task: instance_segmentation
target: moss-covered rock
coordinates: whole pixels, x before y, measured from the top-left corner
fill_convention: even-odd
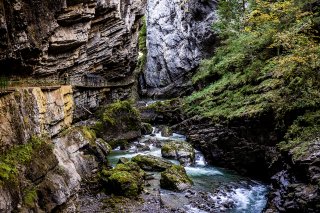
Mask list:
[[[161,128],[160,126],[161,136],[166,137],[168,137],[172,135],[172,129],[171,131],[170,127],[166,126],[162,126]]]
[[[134,197],[138,195],[142,191],[143,187],[143,182],[145,177],[145,173],[136,163],[132,162],[127,162],[125,163],[118,164],[115,168],[111,170],[102,170],[101,175],[102,180],[105,186],[106,191],[113,194],[126,196],[129,197]]]
[[[32,165],[31,169],[33,172],[33,168],[46,169],[52,165],[56,165],[57,161],[54,157],[52,158],[48,155],[50,163],[44,162],[40,162],[34,165],[32,164],[32,160],[40,156],[38,159],[43,160],[42,157],[45,157],[40,153],[46,153],[52,155],[52,150],[50,146],[47,142],[47,139],[34,136],[25,144],[15,146],[10,149],[5,153],[0,155],[0,186],[7,181],[15,181],[20,171],[21,167],[28,164]],[[37,174],[34,174],[34,176],[38,176],[41,171],[37,171]]]
[[[152,125],[148,123],[142,123],[141,132],[144,136],[145,135],[152,134],[153,130]]]
[[[182,191],[187,189],[191,187],[193,184],[192,180],[188,177],[185,170],[183,166],[175,165],[174,165],[170,167],[163,172],[161,174],[160,184],[161,188],[176,191]]]
[[[172,141],[166,143],[162,146],[161,151],[162,156],[166,158],[177,159],[183,165],[189,165],[193,163],[195,159],[195,151],[191,144],[181,141]]]
[[[163,171],[173,165],[172,164],[172,163],[163,159],[162,158],[150,155],[138,155],[134,157],[133,156],[132,161],[137,163],[143,170],[150,171]]]
[[[129,159],[124,157],[120,157],[117,164],[124,164],[130,161]]]
[[[141,120],[139,111],[136,109],[130,101],[118,101],[107,106],[103,111],[100,116],[100,121],[99,125],[95,128],[97,131],[99,136],[101,136],[104,140],[109,141],[115,141],[132,140],[136,138],[141,136]]]
[[[110,140],[108,143],[112,148],[113,149],[118,148],[116,147],[120,147],[121,150],[126,150],[129,146],[129,144],[127,140],[121,139],[117,140],[113,139],[114,140]]]

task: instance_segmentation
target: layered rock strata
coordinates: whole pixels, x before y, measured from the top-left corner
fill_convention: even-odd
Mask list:
[[[26,143],[33,135],[38,135],[47,134],[51,137],[55,136],[63,130],[71,126],[73,118],[74,103],[73,92],[71,86],[63,86],[53,90],[41,89],[40,87],[18,88],[13,93],[0,97],[0,119],[1,123],[0,128],[0,149],[4,150],[14,145]]]
[[[87,179],[95,173],[101,164],[105,162],[106,156],[111,148],[101,139],[97,139],[93,131],[85,127],[72,127],[75,105],[72,86],[62,86],[60,87],[33,87],[17,88],[15,92],[8,94],[2,94],[0,98],[0,118],[1,122],[0,129],[0,172],[0,212],[25,211],[29,210],[50,212],[58,210],[72,212],[77,212],[77,196],[82,180]]]
[[[20,0],[10,1],[6,0],[0,2],[0,65],[7,76],[24,76],[29,75],[38,77],[43,76],[52,76],[61,77],[67,72],[74,84],[78,83],[83,75],[87,73],[92,73],[103,76],[108,81],[112,82],[132,76],[137,56],[137,44],[140,19],[144,12],[144,0],[132,1],[126,1],[114,0],[110,1],[100,0],[84,0],[34,1]]]

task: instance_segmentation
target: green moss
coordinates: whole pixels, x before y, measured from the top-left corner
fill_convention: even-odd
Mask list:
[[[43,143],[45,143],[44,139],[34,136],[31,138],[28,143],[21,145],[19,145],[15,146],[6,152],[0,155],[0,183],[4,183],[3,182],[15,180],[15,179],[18,174],[18,169],[19,165],[23,164],[27,164],[32,158],[35,152],[36,151],[40,148]]]
[[[289,128],[284,138],[285,140],[278,145],[281,150],[286,151],[291,151],[295,160],[309,153],[309,150],[313,143],[315,139],[320,137],[320,110],[316,111],[308,111],[303,115],[298,117]]]
[[[33,208],[35,207],[35,203],[38,198],[36,189],[34,188],[29,188],[25,190],[24,191],[23,202],[25,206],[29,208]]]
[[[93,127],[91,128],[97,133],[95,134],[102,135],[103,133],[104,126],[103,123],[101,121],[97,121]]]
[[[121,115],[128,114],[126,115],[131,115],[134,117],[138,118],[140,117],[140,113],[139,112],[133,105],[130,101],[119,101],[119,100],[114,103],[111,104],[106,107],[101,120],[104,122],[113,126],[116,125]]]
[[[81,130],[83,133],[86,139],[90,141],[90,142],[94,142],[96,138],[96,134],[94,130],[86,126],[82,126],[81,129]]]
[[[142,21],[143,23],[141,28],[139,32],[139,50],[142,54],[143,55],[139,58],[138,65],[139,72],[143,72],[147,61],[147,47],[146,43],[147,35],[147,27],[146,18],[144,17],[143,16]]]
[[[140,154],[132,158],[132,161],[137,163],[143,170],[150,171],[164,171],[164,170],[172,165],[172,163],[161,158],[155,156],[149,155],[142,155]]]
[[[180,191],[185,189],[189,187],[193,184],[192,180],[188,177],[185,170],[183,166],[178,165],[174,165],[167,169],[163,172],[161,174],[160,184],[162,188],[176,191]]]
[[[120,146],[121,149],[125,149],[125,146],[126,148],[129,144],[127,140],[122,140],[123,139],[119,140],[112,140],[107,143],[113,148],[111,149],[114,149]]]
[[[175,147],[170,145],[171,144],[167,143],[165,144],[161,147],[161,151],[163,152],[166,152],[175,151]]]
[[[143,135],[150,134],[152,133],[153,129],[152,125],[148,123],[142,123],[141,126],[141,131]]]
[[[120,185],[119,188],[119,189],[125,197],[126,196],[132,197],[133,196],[137,196],[139,192],[138,186],[133,175],[126,171],[116,171],[109,177],[109,181],[111,182],[115,182],[114,185]]]
[[[129,197],[134,197],[141,193],[143,180],[145,176],[145,172],[142,170],[140,168],[136,163],[132,162],[127,162],[123,164],[118,164],[114,169],[110,170],[102,170],[101,175],[102,179],[106,185],[106,189],[110,192],[117,195],[123,195]]]

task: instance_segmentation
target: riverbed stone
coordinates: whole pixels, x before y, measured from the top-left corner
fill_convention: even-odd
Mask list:
[[[130,161],[129,159],[124,157],[120,157],[117,164],[124,164]]]
[[[132,161],[137,163],[143,170],[150,171],[163,171],[173,165],[172,164],[172,163],[163,159],[162,158],[150,155],[142,155],[140,154],[132,158]]]
[[[142,151],[142,152],[146,151],[150,151],[150,147],[148,145],[138,144],[137,144],[136,148],[137,146],[137,151]]]
[[[161,188],[176,191],[183,191],[190,188],[193,184],[192,180],[187,176],[186,171],[183,166],[178,165],[174,165],[170,167],[163,172],[161,174],[160,184]]]
[[[166,126],[162,126],[161,128],[160,126],[161,136],[164,137],[169,137],[173,135],[171,134],[173,134],[171,129],[169,128],[171,127]]]
[[[152,125],[148,123],[143,123],[145,122],[141,123],[141,132],[143,135],[147,135],[152,134],[153,130]]]
[[[112,194],[121,195],[128,197],[136,197],[143,189],[143,184],[145,177],[145,173],[136,163],[132,162],[125,162],[127,163],[118,164],[114,169],[110,170],[103,170],[101,173],[101,177],[107,191]]]
[[[161,151],[162,156],[166,158],[177,159],[183,165],[189,165],[193,163],[195,159],[195,151],[191,144],[181,141],[171,141],[166,143],[162,146]]]

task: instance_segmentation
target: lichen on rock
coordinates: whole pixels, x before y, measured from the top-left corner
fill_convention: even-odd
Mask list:
[[[145,172],[139,167],[137,163],[129,162],[131,161],[119,164],[114,168],[110,170],[102,170],[101,174],[101,178],[107,192],[117,195],[121,195],[129,197],[135,197],[139,195],[143,188],[143,184],[145,176]]]
[[[104,108],[100,119],[102,123],[100,125],[100,131],[98,131],[98,135],[102,135],[100,136],[107,141],[112,141],[111,145],[112,144],[117,144],[117,142],[125,141],[134,139],[141,136],[141,120],[139,111],[136,109],[130,101],[117,101],[109,105]]]
[[[166,158],[177,159],[183,165],[189,165],[193,163],[195,159],[195,151],[191,144],[181,141],[172,141],[166,143],[162,146],[161,151],[162,156]]]
[[[143,170],[150,171],[163,171],[168,168],[172,165],[172,163],[163,159],[162,158],[150,155],[142,155],[140,154],[132,158],[132,161],[137,163]]]
[[[193,184],[192,180],[188,177],[185,170],[183,166],[175,165],[174,165],[170,167],[163,172],[161,174],[160,184],[161,188],[176,191],[182,191],[187,189],[191,187]]]

